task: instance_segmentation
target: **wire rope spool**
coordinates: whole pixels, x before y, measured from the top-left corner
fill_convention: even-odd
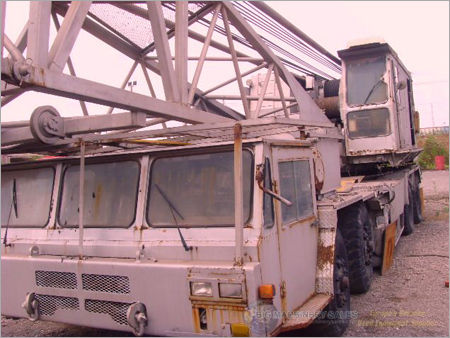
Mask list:
[[[59,139],[64,138],[65,135],[64,130],[64,123],[63,119],[55,108],[51,106],[40,106],[34,110],[31,116],[30,121],[30,127],[32,135],[38,140],[43,143],[48,144],[55,144]]]

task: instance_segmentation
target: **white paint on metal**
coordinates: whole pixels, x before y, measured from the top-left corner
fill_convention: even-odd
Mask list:
[[[78,35],[82,27],[85,18],[89,10],[92,1],[75,1],[72,2],[61,26],[48,53],[48,66],[50,69],[62,72],[69,57],[71,51],[74,45]]]
[[[85,141],[82,139],[80,139],[80,151],[79,184],[79,203],[78,212],[79,210],[78,219],[79,245],[79,259],[83,259],[84,254],[83,253],[84,237],[83,239],[84,231],[84,202],[85,180]]]
[[[34,2],[30,2],[29,23],[27,38],[27,58],[31,59],[33,64],[43,67],[47,67],[48,58],[49,38],[50,14],[52,3],[47,1],[41,2]]]

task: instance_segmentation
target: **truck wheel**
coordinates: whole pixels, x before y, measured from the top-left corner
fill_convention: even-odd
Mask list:
[[[335,248],[333,279],[334,297],[324,310],[319,315],[310,329],[312,329],[312,334],[318,334],[329,337],[342,335],[348,327],[350,319],[350,296],[348,259],[344,240],[338,229],[336,233]]]
[[[348,255],[350,278],[350,289],[352,293],[363,293],[369,290],[373,275],[373,270],[372,259],[374,246],[373,233],[369,220],[367,209],[364,204],[361,202],[344,209],[339,213],[339,227],[343,236]]]
[[[406,236],[411,234],[413,233],[415,228],[414,223],[414,216],[413,199],[413,195],[411,187],[409,185],[408,192],[409,204],[405,204],[403,217],[404,221],[404,228],[402,234]]]

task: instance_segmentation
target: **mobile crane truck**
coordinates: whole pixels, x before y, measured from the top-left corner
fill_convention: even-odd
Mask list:
[[[90,90],[82,92],[85,81],[69,87],[56,80],[62,77],[49,67],[20,61],[16,48],[5,43],[12,57],[2,59],[2,80],[19,88],[30,87],[66,96],[106,103],[126,108],[133,104],[138,108],[127,113],[76,118],[62,118],[53,106],[38,107],[28,123],[2,124],[2,150],[3,154],[38,153],[57,155],[51,159],[23,161],[2,165],[2,251],[1,298],[3,315],[133,332],[137,335],[190,336],[271,336],[312,326],[325,335],[342,335],[357,314],[350,309],[350,294],[369,291],[375,267],[383,274],[392,264],[395,246],[403,234],[408,236],[422,219],[421,172],[414,160],[420,152],[416,142],[417,127],[411,76],[389,44],[381,42],[356,44],[338,52],[342,66],[341,79],[332,80],[315,76],[293,77],[258,37],[230,2],[211,4],[224,20],[224,31],[229,32],[228,19],[264,58],[268,72],[265,80],[252,83],[247,100],[266,90],[271,80],[276,84],[272,97],[281,107],[264,111],[264,93],[245,108],[246,119],[223,108],[222,115],[216,113],[221,105],[211,98],[197,117],[184,118],[188,125],[130,132],[104,133],[108,130],[147,127],[145,109],[138,94],[113,91],[107,99],[90,84]],[[121,9],[138,15],[142,7],[120,3]],[[282,20],[261,3],[253,4],[276,20]],[[55,3],[51,10],[64,16],[64,3]],[[244,59],[230,44],[230,55],[234,61]],[[162,116],[166,102],[152,109]],[[291,98],[282,89],[281,81],[289,86]],[[158,11],[159,2],[151,2],[148,9]],[[289,29],[314,45],[313,41],[294,29]],[[82,28],[92,29],[92,23]]]

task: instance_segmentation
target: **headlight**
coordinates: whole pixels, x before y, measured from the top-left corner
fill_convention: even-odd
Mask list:
[[[241,284],[233,283],[219,283],[219,289],[220,297],[225,298],[242,298],[242,286]]]
[[[194,296],[201,296],[212,297],[213,293],[212,291],[212,287],[211,283],[207,282],[191,282],[191,295]]]

